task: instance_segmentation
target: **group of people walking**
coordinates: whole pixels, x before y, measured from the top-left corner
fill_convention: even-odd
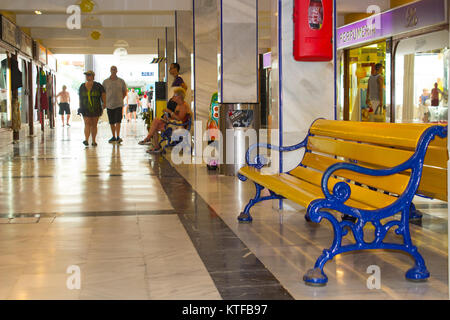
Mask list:
[[[123,117],[124,109],[128,107],[129,121],[132,115],[136,120],[136,113],[138,109],[138,105],[141,105],[140,96],[132,89],[129,94],[125,81],[117,76],[118,69],[115,65],[110,68],[111,75],[101,83],[95,81],[95,72],[91,70],[84,73],[86,80],[79,88],[79,99],[80,107],[77,112],[82,115],[84,122],[84,134],[85,138],[83,142],[84,146],[89,146],[89,140],[91,139],[91,146],[97,146],[97,128],[99,119],[102,115],[106,108],[112,135],[108,143],[120,143],[124,140],[120,137],[121,124]],[[185,101],[187,87],[184,81],[179,75],[180,67],[178,63],[174,63],[169,67],[169,72],[174,78],[171,88],[173,95],[169,101],[162,117],[154,119],[149,128],[147,137],[138,144],[153,144],[147,152],[159,152],[158,139],[158,132],[164,130],[167,126],[169,122],[175,121],[180,123],[184,123],[190,118],[190,110],[189,106]],[[70,126],[69,122],[70,116],[70,96],[65,85],[63,91],[58,94],[60,109],[60,114],[62,118],[63,126],[65,125],[64,118],[65,113],[67,116],[66,125]],[[126,107],[123,106],[126,100]]]

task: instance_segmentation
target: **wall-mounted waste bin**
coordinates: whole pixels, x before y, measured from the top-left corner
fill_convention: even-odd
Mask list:
[[[245,155],[248,148],[252,143],[257,143],[260,125],[260,104],[238,103],[236,104],[220,104],[220,112],[219,127],[223,141],[222,158],[223,162],[220,166],[219,170],[221,174],[232,176],[237,174],[238,170],[245,165]],[[227,136],[227,128],[229,131]],[[247,131],[250,129],[252,132]],[[233,135],[230,134],[232,131]]]

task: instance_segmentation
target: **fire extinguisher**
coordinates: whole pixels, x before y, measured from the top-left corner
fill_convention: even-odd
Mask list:
[[[333,0],[295,0],[293,17],[294,23],[294,36],[293,51],[294,59],[298,61],[330,61],[333,57],[333,45],[332,41],[333,29]]]

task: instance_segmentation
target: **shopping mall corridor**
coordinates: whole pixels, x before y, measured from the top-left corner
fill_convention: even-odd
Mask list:
[[[82,142],[82,124],[74,121],[71,128],[60,127],[6,148],[0,156],[0,299],[356,299],[448,299],[447,260],[447,208],[445,203],[421,200],[416,204],[426,213],[421,226],[412,225],[412,237],[427,262],[432,277],[425,283],[406,282],[403,275],[413,262],[407,255],[385,251],[344,254],[326,265],[326,271],[330,278],[329,284],[322,288],[304,286],[301,277],[330,242],[330,226],[326,224],[314,225],[303,220],[304,212],[289,210],[281,214],[273,210],[270,203],[257,204],[254,209],[254,223],[238,225],[236,216],[254,191],[250,184],[206,170],[204,165],[173,165],[169,156],[147,155],[144,147],[137,144],[144,134],[143,122],[123,123],[123,145],[109,144],[110,132],[107,123],[100,124],[98,146],[85,148]],[[368,265],[381,266],[382,289],[369,290],[366,285]],[[79,289],[68,282],[79,272],[81,282]]]

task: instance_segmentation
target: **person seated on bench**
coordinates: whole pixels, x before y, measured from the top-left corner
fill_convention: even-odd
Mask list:
[[[175,121],[176,119],[171,118],[171,116],[170,115],[175,112],[177,105],[177,104],[172,98],[168,101],[167,106],[163,111],[163,114],[162,119],[168,121]],[[151,144],[151,136],[152,135],[148,134],[145,139],[144,139],[137,144],[141,145],[147,145]],[[148,132],[149,134],[151,130],[151,126],[148,130]]]
[[[155,119],[152,123],[147,137],[144,140],[150,141],[150,139],[153,139],[153,147],[146,152],[160,152],[161,150],[158,145],[157,141],[158,137],[157,132],[165,129],[167,124],[170,120],[174,120],[180,123],[184,123],[188,121],[190,116],[190,110],[188,104],[184,101],[185,97],[185,90],[182,88],[177,88],[174,90],[174,94],[171,100],[176,103],[176,107],[174,111],[167,110],[171,112],[164,117]]]

